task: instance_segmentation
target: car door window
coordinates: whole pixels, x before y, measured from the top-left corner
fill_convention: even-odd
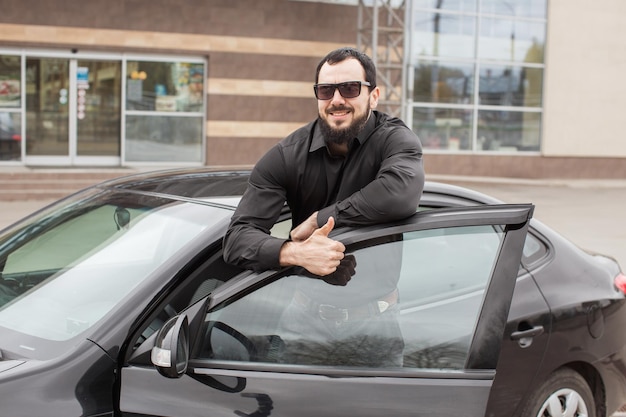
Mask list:
[[[202,335],[193,356],[202,359],[328,366],[448,369],[463,369],[465,364],[485,292],[502,243],[504,227],[485,226],[453,227],[392,234],[348,247],[347,259],[354,261],[354,274],[347,283],[335,277],[318,278],[290,270],[271,277],[269,283],[215,308],[207,314]]]

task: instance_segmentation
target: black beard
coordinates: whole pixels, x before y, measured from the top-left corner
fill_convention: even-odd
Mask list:
[[[369,116],[369,112],[362,116],[353,120],[353,123],[349,126],[345,128],[333,128],[326,120],[319,117],[321,131],[327,146],[333,144],[341,145],[348,143],[362,131],[366,124]],[[340,109],[331,109],[335,111]]]

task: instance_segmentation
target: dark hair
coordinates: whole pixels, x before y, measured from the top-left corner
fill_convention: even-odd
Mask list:
[[[365,73],[365,80],[371,84],[369,88],[370,92],[376,85],[376,70],[375,65],[371,58],[364,53],[352,47],[343,47],[332,51],[325,56],[319,63],[316,70],[315,83],[318,83],[320,70],[325,63],[332,65],[342,62],[347,59],[353,58],[358,60],[363,68]]]

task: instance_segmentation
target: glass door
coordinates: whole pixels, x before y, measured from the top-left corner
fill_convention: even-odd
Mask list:
[[[33,161],[65,158],[69,157],[69,60],[60,58],[26,58],[26,157],[35,157]]]
[[[121,65],[121,61],[110,61],[78,60],[76,68],[76,110],[74,115],[76,119],[76,162],[84,161],[93,164],[99,160],[119,164],[121,133]]]
[[[49,57],[28,57],[26,61],[26,163],[33,165],[120,165],[121,121],[121,62],[108,60],[90,60]]]

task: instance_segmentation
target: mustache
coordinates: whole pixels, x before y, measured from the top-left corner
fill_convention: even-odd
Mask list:
[[[340,111],[352,111],[353,109],[352,107],[344,105],[339,105],[341,106],[334,106],[327,108],[325,112],[328,114],[333,112]]]

